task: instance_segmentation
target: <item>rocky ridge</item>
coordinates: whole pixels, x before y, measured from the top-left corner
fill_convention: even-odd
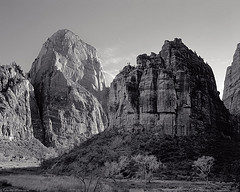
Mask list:
[[[162,134],[173,135],[189,135],[201,132],[210,127],[221,129],[229,125],[229,115],[222,102],[219,97],[213,73],[209,65],[199,56],[184,45],[180,39],[174,39],[174,41],[165,41],[161,51],[157,54],[153,53],[149,56],[145,54],[137,56],[137,66],[126,66],[116,77],[113,81],[110,88],[109,103],[109,124],[110,128],[114,128],[133,131],[140,130],[158,129]]]
[[[40,111],[40,115],[43,125],[43,134],[37,137],[46,144],[45,145],[60,149],[70,148],[85,140],[87,138],[104,130],[107,123],[107,118],[103,109],[99,101],[105,95],[105,80],[101,64],[98,59],[96,49],[82,41],[79,37],[69,30],[59,30],[48,39],[44,44],[38,56],[35,60],[29,73],[29,77],[35,89],[37,103]]]

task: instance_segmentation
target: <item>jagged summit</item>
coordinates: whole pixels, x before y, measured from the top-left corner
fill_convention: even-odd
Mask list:
[[[180,38],[174,38],[174,40],[173,41],[169,40],[165,40],[164,43],[165,44],[171,43],[172,44],[183,44],[182,39]]]
[[[211,67],[206,63],[205,63],[203,59],[185,45],[180,38],[176,38],[172,41],[168,40],[165,40],[165,41],[160,52],[157,54],[153,52],[152,51],[150,55],[144,54],[138,55],[136,59],[136,67],[130,65],[126,66],[121,70],[120,74],[127,73],[137,68],[139,69],[143,69],[147,67],[161,68],[165,69],[169,69],[174,71],[178,70],[189,71],[191,67],[191,65],[199,65],[202,69],[202,65],[210,71],[208,72],[212,73],[213,78],[214,76]],[[184,65],[180,65],[179,62],[176,62],[177,59],[185,60]],[[213,86],[217,86],[214,78],[214,81]]]

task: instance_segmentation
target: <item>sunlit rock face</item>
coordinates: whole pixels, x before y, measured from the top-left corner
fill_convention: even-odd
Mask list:
[[[43,123],[44,141],[47,146],[52,146],[56,148],[69,148],[81,142],[87,138],[104,130],[107,120],[105,113],[98,99],[101,99],[104,91],[105,91],[105,80],[102,67],[97,57],[96,49],[80,40],[79,37],[69,30],[60,30],[52,35],[44,44],[38,56],[35,60],[29,73],[29,77],[35,89],[36,97],[40,111],[41,117]]]
[[[224,103],[227,108],[229,109],[230,113],[234,114],[235,115],[240,115],[240,42],[237,46],[237,48],[233,57],[233,61],[231,65],[227,69],[224,85],[223,100]]]
[[[14,63],[13,64],[0,66],[0,139],[3,138],[11,140],[16,140],[20,139],[25,140],[33,138],[33,133],[41,135],[41,122],[39,116],[37,105],[35,99],[33,86],[30,83],[24,76],[22,71],[19,66]]]
[[[233,56],[233,61],[231,65],[227,68],[224,85],[223,98],[222,98],[225,105],[231,114],[232,121],[235,131],[240,132],[240,43],[239,43],[235,52]]]
[[[126,66],[116,77],[113,81],[110,88],[109,103],[109,127],[119,129],[134,131],[140,131],[153,129],[157,129],[160,133],[170,135],[191,135],[211,127],[216,128],[224,127],[229,125],[229,117],[227,111],[219,97],[213,73],[209,65],[205,63],[203,59],[184,45],[180,38],[173,41],[165,41],[165,42],[159,54],[153,53],[149,56],[145,54],[137,56],[137,66]]]
[[[37,81],[41,81],[41,74],[36,74],[48,70],[56,70],[62,73],[65,77],[65,78],[81,85],[91,92],[96,92],[104,90],[105,85],[105,79],[101,64],[97,56],[96,49],[92,46],[84,42],[76,35],[72,32],[68,30],[64,29],[65,30],[60,30],[53,34],[44,44],[38,56],[34,62],[30,71],[30,75],[35,75],[32,79],[33,85]],[[43,63],[47,63],[49,65],[43,65]]]

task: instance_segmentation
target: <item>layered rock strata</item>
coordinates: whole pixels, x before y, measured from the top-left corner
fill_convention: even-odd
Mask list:
[[[24,140],[33,138],[33,134],[41,134],[41,124],[40,120],[37,106],[34,94],[34,89],[30,82],[25,78],[21,69],[16,63],[11,63],[13,64],[0,66],[0,138],[6,138],[4,139],[15,140],[20,139]]]
[[[36,98],[40,111],[41,119],[43,123],[44,140],[46,145],[58,148],[68,148],[81,142],[87,138],[104,130],[107,120],[105,113],[98,99],[98,98],[102,98],[105,88],[105,81],[102,67],[97,56],[96,49],[80,40],[78,36],[68,30],[60,30],[52,35],[44,44],[38,56],[35,60],[29,73],[29,77],[35,89]]]
[[[116,77],[113,81],[110,88],[109,103],[109,124],[110,128],[114,128],[133,131],[156,129],[163,134],[172,135],[189,135],[203,131],[207,128],[219,128],[229,126],[229,117],[228,113],[219,97],[213,73],[209,65],[205,63],[203,59],[184,45],[180,38],[173,41],[165,41],[161,51],[157,54],[153,53],[149,56],[145,54],[137,56],[137,66],[126,66]]]

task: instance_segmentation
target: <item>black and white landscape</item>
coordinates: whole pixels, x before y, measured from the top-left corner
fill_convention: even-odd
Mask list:
[[[176,0],[171,1],[155,0],[145,1],[141,0],[117,1],[113,0],[69,1],[56,0],[46,1],[12,1],[2,0],[0,4],[0,133],[0,189],[4,191],[102,191],[106,192],[117,191],[149,191],[239,191],[240,187],[240,41],[240,28],[237,24],[239,19],[239,2],[234,0],[228,2],[220,0],[204,1]]]

